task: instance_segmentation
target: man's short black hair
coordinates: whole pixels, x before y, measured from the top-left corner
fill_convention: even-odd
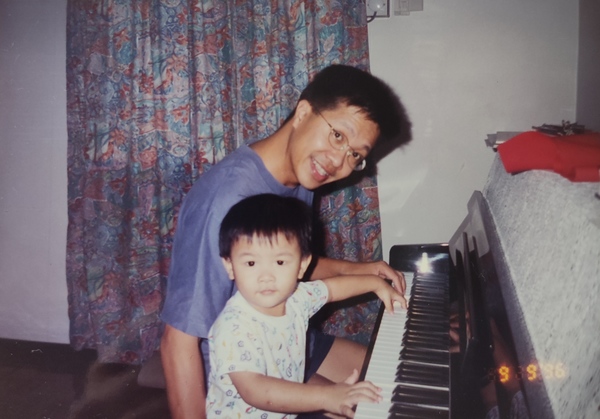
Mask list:
[[[283,234],[290,241],[294,239],[298,241],[302,256],[305,257],[311,254],[312,221],[310,208],[301,200],[291,197],[284,197],[273,194],[259,194],[244,199],[232,206],[222,221],[219,236],[219,248],[220,256],[224,258],[230,258],[232,245],[243,237],[251,240],[255,236],[271,240],[279,233]]]
[[[366,71],[348,65],[334,64],[319,71],[302,92],[299,99],[308,101],[316,112],[321,112],[342,105],[359,107],[367,118],[378,125],[380,133],[375,148],[384,148],[385,152],[378,152],[383,156],[393,149],[407,143],[411,140],[411,124],[404,107],[399,98],[392,88],[380,79]]]

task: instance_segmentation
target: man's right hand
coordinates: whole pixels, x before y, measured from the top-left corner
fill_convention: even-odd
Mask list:
[[[204,369],[203,360],[200,354],[199,341],[197,337],[189,335],[167,324],[161,342],[161,357],[167,388],[167,393],[172,419],[206,419],[205,407],[206,393],[204,382]]]

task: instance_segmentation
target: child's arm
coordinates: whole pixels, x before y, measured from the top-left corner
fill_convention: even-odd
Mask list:
[[[407,303],[404,297],[384,279],[375,275],[343,275],[324,279],[323,281],[327,286],[329,293],[329,298],[328,302],[333,302],[342,300],[370,292],[375,292],[385,305],[386,310],[393,312],[393,302],[396,301],[400,303],[403,308],[407,309]]]
[[[375,403],[381,400],[380,389],[368,381],[357,382],[359,372],[355,369],[353,374],[343,383],[319,385],[311,385],[289,381],[252,372],[233,372],[228,374],[243,400],[250,405],[263,410],[275,412],[290,413],[312,412],[322,410],[352,418],[354,414],[352,408],[359,402],[370,402]]]

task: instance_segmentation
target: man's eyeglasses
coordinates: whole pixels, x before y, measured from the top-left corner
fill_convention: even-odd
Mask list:
[[[331,145],[334,149],[342,151],[346,151],[346,156],[349,166],[355,171],[359,171],[363,170],[366,166],[366,162],[365,158],[350,147],[348,139],[341,133],[332,127],[332,126],[323,116],[320,112],[316,112],[326,123],[330,127],[330,132],[328,137]]]

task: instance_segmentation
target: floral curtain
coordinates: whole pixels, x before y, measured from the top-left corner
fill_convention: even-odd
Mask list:
[[[368,69],[367,31],[364,0],[212,0],[68,0],[67,21],[68,193],[67,273],[71,344],[76,348],[96,348],[101,362],[141,363],[157,349],[162,329],[159,317],[179,206],[195,180],[239,145],[272,134],[292,110],[303,87],[314,73],[331,63],[344,63]],[[377,190],[374,178],[366,178],[360,184],[330,193],[321,199],[321,214],[331,233],[326,238],[328,255],[360,260],[381,259]],[[327,321],[331,332],[363,340],[367,331],[350,327],[348,323],[371,316],[372,308],[358,306],[351,316],[335,314]]]

